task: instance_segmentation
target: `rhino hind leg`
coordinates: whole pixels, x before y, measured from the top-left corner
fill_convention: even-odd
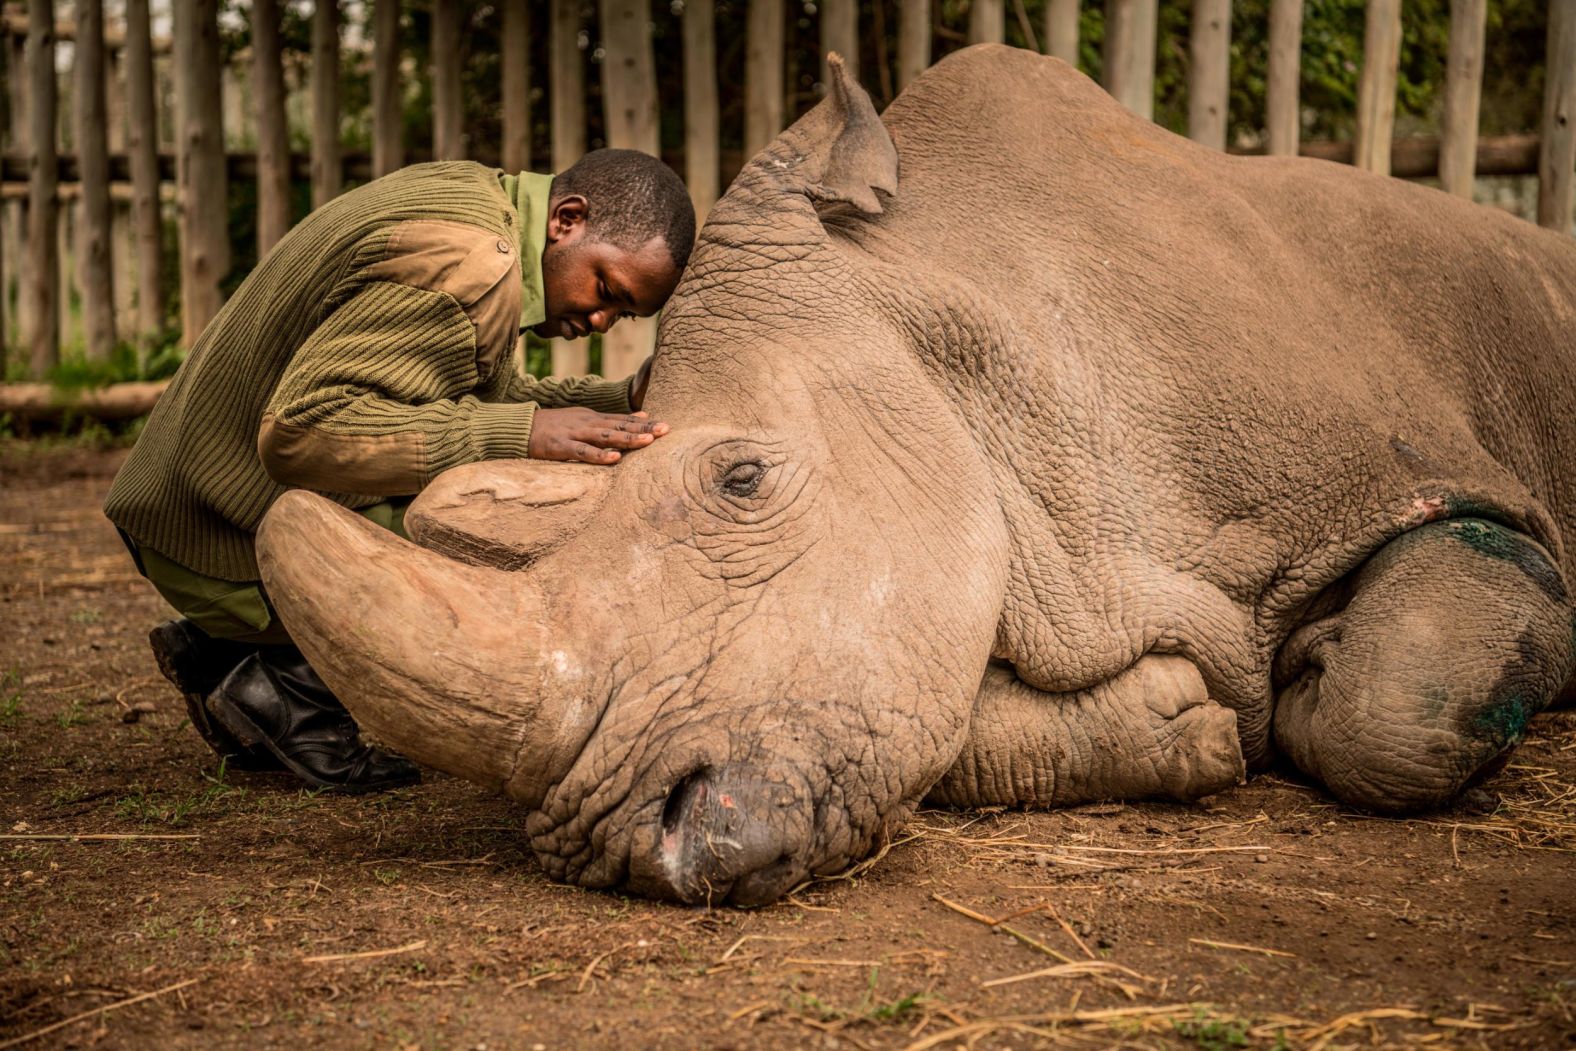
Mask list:
[[[1570,683],[1576,651],[1570,596],[1554,561],[1531,538],[1487,520],[1457,519],[1425,526],[1402,535],[1371,557],[1345,585],[1350,597],[1343,609],[1298,629],[1276,658],[1275,744],[1302,770],[1349,804],[1380,812],[1402,813],[1446,805],[1463,789],[1498,770],[1524,736],[1528,721]]]
[[[1197,667],[1181,656],[1150,654],[1104,684],[1071,693],[1047,693],[1025,684],[1008,666],[990,665],[975,702],[969,735],[962,754],[928,796],[931,803],[955,806],[1059,806],[1091,801],[1161,798],[1189,801],[1238,784],[1246,773],[1234,712],[1210,700]]]

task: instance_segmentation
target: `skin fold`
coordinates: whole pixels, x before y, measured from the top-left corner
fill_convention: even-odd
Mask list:
[[[1576,524],[1576,249],[1568,239],[1424,188],[1312,160],[1226,157],[1137,119],[1060,61],[987,44],[952,54],[917,80],[879,119],[839,68],[829,98],[753,160],[713,212],[663,320],[646,406],[672,433],[593,478],[532,462],[477,464],[448,473],[407,514],[416,548],[306,493],[287,493],[268,515],[258,541],[264,580],[306,653],[369,733],[418,760],[498,788],[525,804],[531,846],[554,878],[692,902],[762,903],[866,856],[926,798],[952,805],[1061,805],[1092,799],[1199,798],[1283,756],[1348,803],[1389,812],[1437,807],[1500,765],[1576,667],[1567,534]]]

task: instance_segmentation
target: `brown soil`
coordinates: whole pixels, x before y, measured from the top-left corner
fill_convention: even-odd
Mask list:
[[[0,1049],[65,1019],[84,1016],[23,1046],[555,1048],[564,1047],[1020,1047],[1055,1042],[1215,1048],[1433,1043],[1445,1046],[1548,1047],[1576,1044],[1576,713],[1543,716],[1514,764],[1465,809],[1408,822],[1364,818],[1291,779],[1269,775],[1199,806],[1106,805],[1055,813],[924,813],[868,871],[802,889],[786,903],[752,912],[678,908],[549,884],[521,842],[519,810],[469,784],[435,774],[413,789],[358,800],[306,793],[280,777],[217,773],[174,691],[157,675],[144,635],[166,610],[133,569],[97,506],[122,453],[11,444],[0,459],[0,919]]]

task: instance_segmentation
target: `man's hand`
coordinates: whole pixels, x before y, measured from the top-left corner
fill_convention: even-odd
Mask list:
[[[667,423],[651,421],[643,411],[629,415],[600,413],[583,407],[554,409],[537,408],[534,414],[528,450],[530,458],[610,465],[620,461],[621,451],[642,448],[669,431]]]
[[[647,388],[654,355],[648,355],[637,371],[631,384],[629,399],[633,409],[638,412],[642,409]]]

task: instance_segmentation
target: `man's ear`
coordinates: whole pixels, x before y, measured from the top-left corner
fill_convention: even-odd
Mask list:
[[[582,195],[570,194],[551,204],[546,233],[548,243],[568,243],[578,238],[584,230],[588,212],[588,203]]]

